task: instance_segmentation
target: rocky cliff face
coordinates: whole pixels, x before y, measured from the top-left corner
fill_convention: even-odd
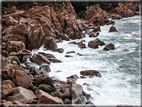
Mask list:
[[[64,51],[62,48],[58,48],[56,40],[61,43],[63,39],[64,40],[68,41],[71,39],[79,39],[83,37],[87,34],[91,37],[97,37],[99,34],[100,26],[108,24],[114,24],[114,21],[107,20],[109,19],[107,18],[113,16],[107,12],[103,10],[97,5],[89,7],[81,13],[84,15],[82,19],[78,19],[74,8],[70,2],[58,3],[33,3],[32,6],[26,6],[26,11],[21,14],[18,13],[3,15],[2,24],[2,39],[3,37],[2,46],[2,55],[3,67],[2,71],[3,89],[3,104],[50,104],[89,104],[90,102],[91,95],[84,92],[81,86],[75,83],[78,77],[74,76],[68,77],[67,81],[61,81],[55,78],[48,77],[48,72],[52,72],[49,65],[52,63],[59,63],[63,62],[59,60],[54,56],[50,54],[42,53],[31,55],[31,50],[38,49],[43,45],[46,50],[50,50],[61,53]],[[125,17],[129,17],[135,15],[137,10],[137,5],[133,3],[129,3],[127,4],[123,3],[119,3],[114,9],[114,13],[120,16]],[[98,48],[99,45],[105,45],[103,41],[96,39],[94,42],[90,41],[88,45],[91,48]],[[98,71],[94,71],[94,72],[90,74],[90,70],[86,70],[82,75],[91,77],[95,75],[101,77]],[[83,41],[77,42],[79,43],[71,42],[73,44],[77,44],[81,48],[87,48]],[[106,46],[104,50],[114,49],[114,44],[110,44]],[[69,55],[65,57],[73,57]],[[94,29],[91,32],[90,29]],[[20,6],[17,7],[20,9]],[[16,11],[14,6],[15,13]]]

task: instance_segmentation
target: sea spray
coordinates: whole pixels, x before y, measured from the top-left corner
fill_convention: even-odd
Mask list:
[[[139,70],[140,56],[139,54],[140,50],[139,46],[140,38],[140,16],[133,16],[135,17],[126,18],[119,20],[115,20],[116,24],[114,25],[118,31],[119,32],[110,33],[108,32],[111,25],[109,25],[101,26],[101,30],[100,34],[97,38],[101,39],[100,40],[105,42],[105,44],[113,43],[115,46],[115,50],[103,51],[104,46],[99,46],[99,48],[97,49],[92,49],[87,46],[89,41],[97,39],[95,38],[89,38],[89,35],[86,35],[86,37],[81,39],[73,40],[69,41],[71,42],[73,41],[78,42],[82,40],[86,40],[85,45],[86,43],[87,48],[83,49],[81,49],[76,45],[72,44],[68,44],[68,41],[63,41],[63,43],[58,43],[58,47],[64,49],[63,53],[54,52],[45,50],[42,46],[39,50],[33,51],[32,50],[32,54],[36,53],[41,52],[49,53],[55,55],[57,59],[62,60],[62,63],[51,63],[50,67],[51,71],[49,74],[51,76],[56,76],[61,80],[66,80],[66,77],[68,77],[75,74],[79,76],[80,78],[80,71],[85,70],[96,70],[100,72],[102,76],[101,78],[94,77],[92,78],[88,78],[88,77],[84,79],[78,78],[77,83],[82,85],[84,89],[87,93],[91,94],[92,98],[92,102],[96,105],[117,105],[121,104],[132,105],[140,105],[140,68]],[[74,57],[72,57],[66,58],[65,56],[67,51],[73,51],[77,52],[69,54]],[[89,91],[87,87],[82,84],[87,83],[92,90]],[[83,54],[80,56],[77,53]],[[57,72],[57,71],[61,71],[62,72]]]

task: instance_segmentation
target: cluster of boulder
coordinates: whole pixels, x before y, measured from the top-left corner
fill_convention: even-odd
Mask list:
[[[2,88],[2,96],[3,100],[2,101],[3,105],[8,104],[19,104],[17,105],[26,104],[62,104],[60,105],[69,104],[92,104],[90,101],[91,95],[84,92],[82,86],[74,82],[79,78],[76,74],[69,77],[67,77],[67,81],[61,81],[54,77],[49,77],[48,73],[51,72],[50,67],[50,63],[61,63],[62,61],[54,56],[54,55],[41,52],[37,54],[32,55],[31,50],[38,49],[43,45],[46,50],[51,50],[55,52],[63,53],[63,49],[57,47],[57,43],[63,40],[70,41],[70,39],[78,39],[82,38],[87,34],[91,37],[98,37],[100,30],[100,26],[107,24],[114,24],[114,21],[108,20],[107,13],[101,9],[98,5],[90,7],[85,14],[85,19],[77,19],[77,17],[73,7],[70,2],[58,3],[49,3],[49,5],[41,6],[37,6],[37,4],[34,4],[35,6],[24,12],[20,14],[20,18],[14,18],[8,14],[2,21],[2,62]],[[80,71],[80,78],[84,78],[87,76],[92,77],[94,76],[101,77],[101,75],[98,71],[92,70]],[[95,40],[88,43],[88,47],[95,49],[99,46],[105,45],[105,43],[97,38]],[[85,41],[75,42],[69,42],[70,44],[74,44],[78,45],[80,49],[86,48]],[[114,45],[111,43],[104,47],[104,50],[114,49]],[[112,26],[110,32],[118,31]],[[65,57],[73,57],[70,55],[65,55]],[[93,29],[93,31],[89,31],[89,29]],[[66,54],[73,53],[74,52],[69,52]],[[134,12],[135,9],[132,8]],[[132,14],[128,15],[128,17]],[[80,56],[82,55],[78,53]],[[85,31],[85,33],[82,32]]]

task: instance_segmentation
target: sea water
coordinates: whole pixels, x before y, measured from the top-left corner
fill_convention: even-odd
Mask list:
[[[109,33],[109,28],[112,26],[110,25],[101,26],[101,31],[98,37],[97,38],[101,40],[105,42],[105,44],[113,43],[115,46],[115,50],[103,51],[104,46],[99,46],[99,48],[97,49],[92,49],[88,47],[88,42],[96,39],[96,37],[94,37],[90,38],[88,34],[86,37],[81,39],[74,40],[68,41],[63,41],[62,43],[58,43],[58,48],[63,48],[65,52],[61,53],[49,51],[45,50],[42,46],[39,50],[33,51],[32,50],[32,54],[36,53],[41,52],[49,53],[55,55],[56,58],[62,61],[62,63],[51,63],[50,68],[51,68],[51,72],[49,74],[50,76],[54,76],[61,80],[65,80],[66,82],[66,77],[68,77],[75,74],[79,76],[80,78],[80,71],[85,70],[95,70],[99,71],[102,76],[101,78],[96,77],[83,79],[79,78],[76,83],[80,84],[84,87],[83,88],[87,93],[91,94],[92,98],[94,98],[90,100],[97,106],[101,106],[103,105],[108,106],[108,105],[112,106],[121,105],[119,104],[128,105],[139,106],[141,103],[140,85],[141,73],[140,65],[141,57],[140,59],[141,45],[140,40],[141,40],[140,36],[141,32],[140,23],[140,16],[136,16],[128,18],[124,18],[120,20],[115,20],[115,26],[118,32],[113,32]],[[86,44],[87,48],[83,49],[81,49],[76,45],[72,44],[68,44],[68,42],[72,42],[73,41],[78,42],[82,40],[84,40],[87,42],[83,42]],[[74,53],[68,54],[74,57],[72,57],[66,58],[65,56],[67,51],[75,51],[76,53]],[[90,85],[90,87],[82,84],[86,83]],[[81,56],[80,57],[77,53],[79,53],[83,55]],[[89,92],[88,88],[92,89]]]

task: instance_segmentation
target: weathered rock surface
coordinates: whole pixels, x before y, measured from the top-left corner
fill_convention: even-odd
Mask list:
[[[106,51],[111,50],[115,48],[114,44],[110,43],[111,44],[106,45],[103,50],[108,50]]]
[[[98,71],[94,70],[86,70],[84,71],[80,71],[80,74],[83,76],[89,76],[91,78],[94,76],[101,77],[101,75]]]
[[[49,86],[51,85],[44,84],[42,84],[38,86],[39,89],[44,91],[50,94],[50,93],[54,91],[53,87]]]
[[[35,85],[38,86],[40,84],[45,84],[49,85],[53,87],[53,80],[45,73],[43,72],[42,71],[36,79]]]
[[[8,84],[10,84],[12,87],[13,89],[15,86],[15,84],[10,80],[6,80],[2,81],[2,83],[3,85]]]
[[[115,14],[116,12],[117,14],[122,16],[123,17],[131,17],[135,15],[136,9],[135,3],[118,3],[118,6],[113,10],[115,10]]]
[[[23,71],[19,70],[16,70],[14,77],[15,81],[14,79],[15,84],[21,86],[25,88],[28,88],[33,85],[32,82],[31,78]]]
[[[30,51],[26,49],[24,49],[20,50],[20,51],[16,53],[17,52],[12,52],[11,51],[10,56],[17,56],[20,62],[24,63],[25,62],[29,59],[30,59],[31,55],[31,51]]]
[[[34,54],[31,59],[32,61],[33,62],[39,65],[42,65],[40,64],[44,63],[50,64],[50,62],[47,58],[40,54]]]
[[[6,51],[10,53],[11,52],[17,52],[22,49],[25,49],[25,45],[24,42],[20,41],[9,41],[11,42],[7,42],[7,46]]]
[[[30,77],[23,71],[21,70],[23,70],[20,66],[16,65],[8,64],[9,65],[5,66],[2,72],[3,73],[2,76],[4,79],[9,79],[13,81],[16,85],[19,85],[23,87],[28,88],[31,86],[32,86],[32,82]]]
[[[41,90],[37,90],[39,91],[36,91],[36,95],[38,99],[37,105],[38,104],[63,104],[63,103],[62,99],[58,98],[59,97],[54,97],[47,93]]]
[[[12,93],[12,86],[9,84],[3,84],[2,87],[2,98],[6,98],[8,95]]]
[[[88,47],[93,48],[93,49],[98,48],[99,45],[102,46],[106,44],[102,41],[101,42],[98,38],[93,41],[91,41],[88,43]]]
[[[83,91],[83,89],[81,85],[72,83],[71,92],[72,100],[72,104],[85,104],[85,99],[82,93]]]
[[[108,20],[107,13],[98,6],[100,5],[96,5],[88,7],[88,9],[86,11],[84,17],[85,15],[85,19],[89,21],[90,22],[91,22],[96,26],[101,26],[107,24],[114,24],[114,21],[112,21]]]
[[[9,64],[13,64],[20,65],[20,61],[19,61],[18,57],[14,56],[10,56],[6,58],[3,58],[2,62],[3,61],[2,65],[3,63],[3,67],[4,67]]]
[[[29,90],[19,86],[20,87],[13,88],[13,92],[11,96],[8,96],[8,101],[15,102],[13,101],[18,101],[24,104],[28,102],[29,100],[35,98],[36,97],[34,93],[33,92]]]
[[[14,17],[9,16],[7,18],[6,16],[5,23],[7,26],[17,24],[19,22],[13,18]]]

